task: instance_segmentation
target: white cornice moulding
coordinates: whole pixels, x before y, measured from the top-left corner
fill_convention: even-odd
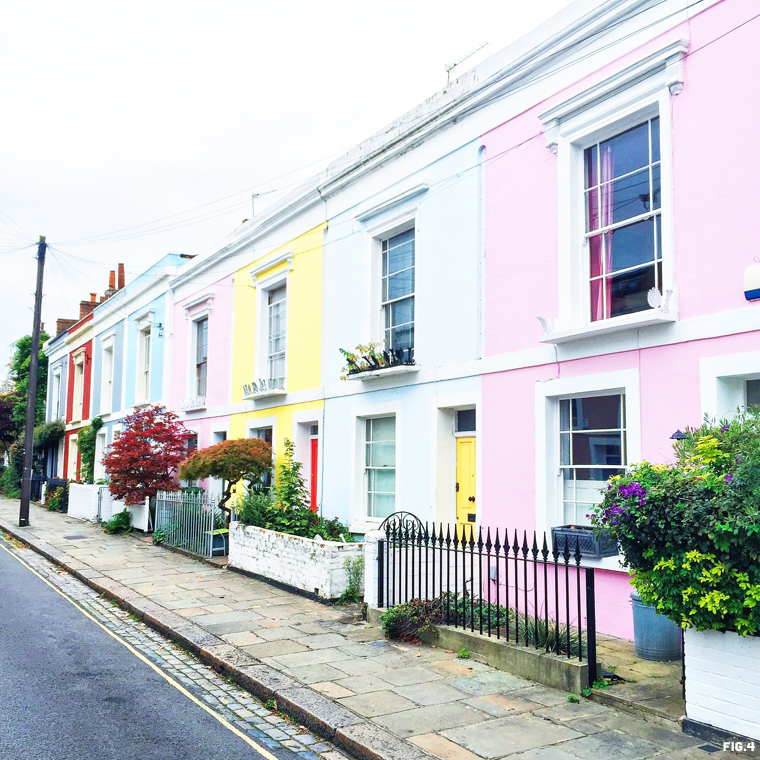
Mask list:
[[[192,317],[191,311],[200,306],[206,303],[206,310],[208,314],[211,314],[214,300],[214,294],[208,293],[201,296],[196,297],[183,304],[186,319],[188,320]]]
[[[363,223],[412,199],[428,191],[429,187],[428,184],[419,184],[363,212],[356,216],[358,221]]]
[[[134,319],[137,329],[141,331],[147,329],[148,327],[152,327],[154,314],[154,309],[149,309],[135,315]]]
[[[539,120],[545,125],[546,145],[552,152],[556,152],[558,132],[562,123],[624,91],[635,85],[659,74],[659,80],[655,83],[657,87],[667,87],[673,95],[679,94],[683,87],[683,60],[688,52],[689,42],[683,39],[678,39],[620,71],[565,100],[539,115]]]
[[[295,251],[291,249],[282,253],[275,257],[260,263],[252,267],[249,272],[253,282],[253,286],[257,288],[259,276],[263,273],[287,261],[287,272],[293,271],[294,265]]]

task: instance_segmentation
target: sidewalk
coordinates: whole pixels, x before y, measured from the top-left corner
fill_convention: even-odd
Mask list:
[[[421,760],[432,755],[445,760],[494,760],[505,757],[527,760],[573,760],[602,757],[627,759],[729,757],[702,742],[591,701],[569,703],[565,694],[433,647],[385,642],[381,631],[361,621],[358,606],[339,607],[323,605],[266,584],[154,546],[131,536],[107,536],[99,526],[31,506],[31,527],[17,528],[18,502],[0,498],[0,529],[18,537],[180,643],[263,699],[274,698],[282,710],[362,760]]]

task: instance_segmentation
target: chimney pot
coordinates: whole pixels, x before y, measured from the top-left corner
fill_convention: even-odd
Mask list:
[[[90,301],[96,303],[97,301],[97,294],[95,293],[90,293]]]
[[[115,290],[116,274],[115,270],[111,270],[109,274],[109,290]]]
[[[124,289],[125,285],[125,271],[123,263],[118,263],[118,290]]]

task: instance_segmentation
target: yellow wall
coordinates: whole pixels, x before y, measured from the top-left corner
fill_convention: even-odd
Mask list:
[[[274,407],[234,415],[230,415],[230,438],[243,438],[247,436],[247,423],[259,419],[268,421],[261,426],[270,426],[272,417],[277,421],[273,433],[273,448],[275,452],[282,452],[285,439],[293,440],[295,436],[293,424],[293,414],[310,410],[314,412],[313,420],[321,426],[322,418],[323,400],[318,401]],[[307,451],[297,451],[297,458],[301,461],[305,461],[308,455]],[[257,427],[254,423],[249,427]]]
[[[243,385],[257,380],[255,351],[257,328],[256,300],[257,290],[253,285],[250,270],[268,259],[275,259],[282,253],[294,251],[294,262],[288,278],[287,305],[287,387],[288,393],[320,387],[322,287],[322,241],[327,224],[322,224],[276,250],[266,254],[235,273],[235,287],[232,384],[232,402],[243,400]],[[257,274],[260,281],[288,268],[288,264],[283,262]]]

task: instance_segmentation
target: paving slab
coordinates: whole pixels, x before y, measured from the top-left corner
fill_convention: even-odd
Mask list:
[[[341,698],[336,701],[366,717],[374,717],[408,710],[416,707],[415,703],[393,692],[387,691],[375,691],[364,694]]]
[[[658,752],[662,747],[639,737],[633,737],[621,731],[612,730],[582,737],[568,744],[567,748],[575,755],[583,760],[597,760],[602,757],[611,760],[645,760]]]
[[[460,702],[421,707],[390,715],[373,718],[374,722],[391,730],[398,735],[404,738],[420,734],[433,732],[474,723],[479,723],[488,719],[488,715]]]
[[[462,692],[444,683],[437,681],[428,682],[399,686],[394,689],[395,693],[413,701],[422,706],[439,704],[461,700],[465,700],[466,695]]]
[[[472,726],[468,726],[442,731],[443,735],[449,739],[484,758],[492,759],[523,751],[582,737],[580,733],[563,726],[559,726],[530,714],[524,714],[511,717],[498,719]],[[597,757],[606,757],[600,753]]]

